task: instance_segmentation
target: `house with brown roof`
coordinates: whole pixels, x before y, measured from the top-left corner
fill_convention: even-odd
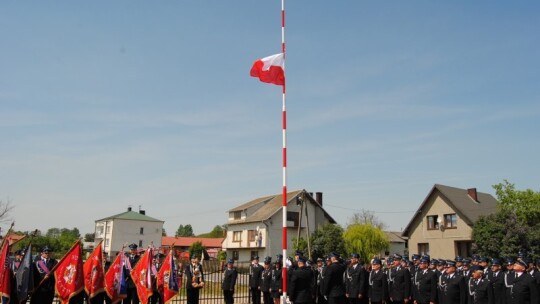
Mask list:
[[[227,234],[222,247],[227,251],[227,257],[242,261],[248,261],[254,256],[258,256],[262,259],[266,256],[274,257],[282,252],[283,211],[282,202],[283,194],[277,194],[254,199],[229,210]],[[288,191],[286,199],[287,203],[286,225],[287,229],[287,247],[290,251],[292,247],[292,238],[299,236],[305,238],[323,225],[337,222],[322,208],[322,192],[316,192],[316,198],[310,193],[305,190]]]
[[[222,250],[222,244],[225,238],[211,238],[189,237],[176,237],[162,236],[161,247],[166,251],[173,249],[180,253],[184,252],[188,252],[193,243],[200,242],[205,248],[210,258],[217,258],[218,253]]]
[[[387,257],[393,254],[397,253],[401,255],[406,255],[407,253],[407,238],[402,236],[401,232],[391,231],[384,231],[385,234],[389,242],[389,247],[386,249],[380,252],[379,256],[382,257]]]
[[[435,184],[414,215],[401,235],[408,238],[408,247],[410,254],[428,254],[434,258],[452,259],[456,256],[471,257],[472,237],[472,227],[480,216],[495,213],[498,202],[491,194],[478,192],[475,188],[463,189]]]

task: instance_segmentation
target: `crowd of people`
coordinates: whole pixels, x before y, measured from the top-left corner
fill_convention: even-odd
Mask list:
[[[457,256],[454,260],[438,259],[431,259],[429,255],[413,254],[411,260],[397,253],[383,260],[374,258],[366,263],[360,260],[360,256],[354,252],[348,259],[343,259],[339,254],[334,252],[311,263],[303,256],[302,252],[296,252],[295,258],[289,264],[287,272],[288,286],[287,295],[290,302],[301,304],[365,304],[369,303],[454,304],[540,304],[540,260],[534,261],[522,255],[515,259],[493,259],[477,256],[468,259]],[[259,265],[258,257],[254,257],[250,269],[250,286],[253,304],[261,304],[261,292],[264,304],[272,304],[271,298],[278,299],[282,295],[281,284],[281,263],[279,255],[274,268],[268,266],[271,258],[267,256],[263,266]]]
[[[471,259],[457,257],[453,260],[433,259],[428,255],[413,254],[411,260],[397,253],[382,260],[376,257],[367,262],[361,261],[360,256],[354,253],[345,259],[335,252],[313,262],[307,259],[302,252],[296,251],[294,257],[285,261],[287,280],[287,299],[294,304],[366,304],[370,303],[453,304],[540,304],[540,260],[534,261],[521,254],[515,259],[490,259],[474,255]],[[249,267],[249,280],[250,300],[251,304],[279,304],[283,296],[283,257],[279,254],[274,261],[267,256],[261,265],[257,256],[253,257]],[[45,246],[34,260],[32,274],[36,283],[35,288],[28,292],[31,304],[52,304],[55,295],[54,278],[50,273],[58,262],[50,257],[51,249]],[[198,304],[200,291],[205,285],[204,271],[198,255],[192,255],[182,272],[187,298],[187,304]],[[221,285],[225,304],[233,304],[235,288],[238,272],[234,265],[234,260],[229,259],[223,272]],[[126,275],[126,296],[121,303],[128,304],[138,304],[139,300],[136,288],[131,277]],[[70,303],[112,303],[105,292],[88,300],[84,292],[70,299]],[[133,243],[125,254],[131,265],[136,265],[140,258],[137,246]],[[11,265],[14,275],[19,270],[24,252],[17,251]],[[152,260],[157,271],[162,266],[165,255],[158,252]],[[156,289],[148,302],[155,304],[163,304],[163,298]],[[11,303],[25,303],[26,299],[16,299],[17,292],[11,292]],[[128,275],[131,267],[125,269]]]

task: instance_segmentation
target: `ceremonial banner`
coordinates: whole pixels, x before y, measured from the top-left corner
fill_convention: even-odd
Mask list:
[[[258,77],[262,82],[275,84],[278,85],[285,85],[284,64],[284,56],[283,52],[278,54],[272,55],[255,61],[249,74],[254,77]]]
[[[152,285],[152,260],[153,254],[151,248],[148,248],[147,250],[136,265],[131,272],[131,277],[136,287],[139,299],[142,304],[148,304],[149,297],[153,294]]]
[[[73,247],[69,250],[56,266],[54,271],[55,281],[55,288],[57,296],[62,304],[68,304],[70,299],[81,292],[84,288],[84,276],[83,272],[82,249],[80,241],[77,241]]]
[[[85,289],[89,299],[90,299],[97,295],[105,290],[104,288],[105,284],[104,280],[103,257],[102,241],[101,243],[97,246],[84,264],[83,268],[84,276]]]
[[[179,291],[179,287],[177,277],[177,269],[176,264],[173,257],[173,249],[171,249],[168,254],[166,259],[164,263],[161,267],[158,273],[157,278],[157,286],[159,290],[163,296],[163,300],[165,304],[172,302],[171,300],[177,295]]]
[[[26,250],[22,261],[17,270],[16,274],[17,296],[20,302],[22,302],[28,298],[29,294],[34,288],[33,266],[32,259],[32,245],[30,244]]]
[[[105,276],[105,290],[107,294],[111,299],[113,304],[120,302],[123,299],[127,297],[126,280],[124,269],[124,263],[126,258],[121,251],[116,257],[113,263],[112,263]]]
[[[9,250],[9,240],[3,241],[2,247],[0,251],[0,294],[2,303],[9,303],[11,288],[11,279],[12,275],[11,270],[9,256],[8,258]]]

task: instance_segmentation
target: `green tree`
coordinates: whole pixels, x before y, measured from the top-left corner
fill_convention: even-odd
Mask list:
[[[167,236],[167,232],[166,232],[165,228],[162,228],[162,236]]]
[[[311,257],[314,261],[318,258],[323,258],[331,252],[337,252],[341,254],[345,254],[345,247],[343,237],[343,228],[336,224],[327,224],[313,232],[313,233],[310,237]],[[301,250],[307,256],[309,255],[308,251],[307,240],[303,238],[298,239],[294,238],[292,240],[294,250]]]
[[[370,260],[374,255],[378,255],[381,251],[387,249],[389,246],[389,241],[384,231],[370,224],[351,224],[346,230],[343,237],[345,242],[345,247],[349,253],[357,253],[360,255],[361,261],[366,262]]]
[[[216,225],[210,232],[199,235],[198,236],[198,237],[209,238],[220,238],[224,237],[225,233],[225,231],[223,227],[218,225]]]
[[[190,237],[194,236],[193,229],[191,225],[189,224],[185,225],[179,225],[175,235],[177,237]]]
[[[491,215],[480,217],[474,225],[472,233],[472,238],[474,242],[474,251],[479,254],[491,257],[503,257],[514,256],[521,250],[527,251],[530,257],[540,257],[540,193],[530,189],[524,190],[516,190],[514,185],[504,179],[504,182],[493,186],[496,192],[498,201],[497,212]]]
[[[197,255],[202,258],[200,259],[208,260],[209,258],[209,256],[207,252],[205,247],[203,246],[202,242],[198,241],[199,242],[194,242],[189,249],[189,251],[190,257],[194,255]]]
[[[95,240],[95,233],[86,233],[84,236],[84,241],[87,242],[94,242]]]

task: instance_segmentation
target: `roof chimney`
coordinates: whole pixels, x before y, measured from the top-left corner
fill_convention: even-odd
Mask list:
[[[132,207],[128,207],[127,211],[130,212],[128,211],[132,211]]]
[[[323,193],[321,192],[316,192],[316,201],[321,207],[323,204]]]
[[[476,202],[478,202],[477,193],[477,189],[475,188],[469,188],[468,190],[467,188],[468,195]]]
[[[143,215],[145,215],[145,210],[139,210],[139,213]]]

